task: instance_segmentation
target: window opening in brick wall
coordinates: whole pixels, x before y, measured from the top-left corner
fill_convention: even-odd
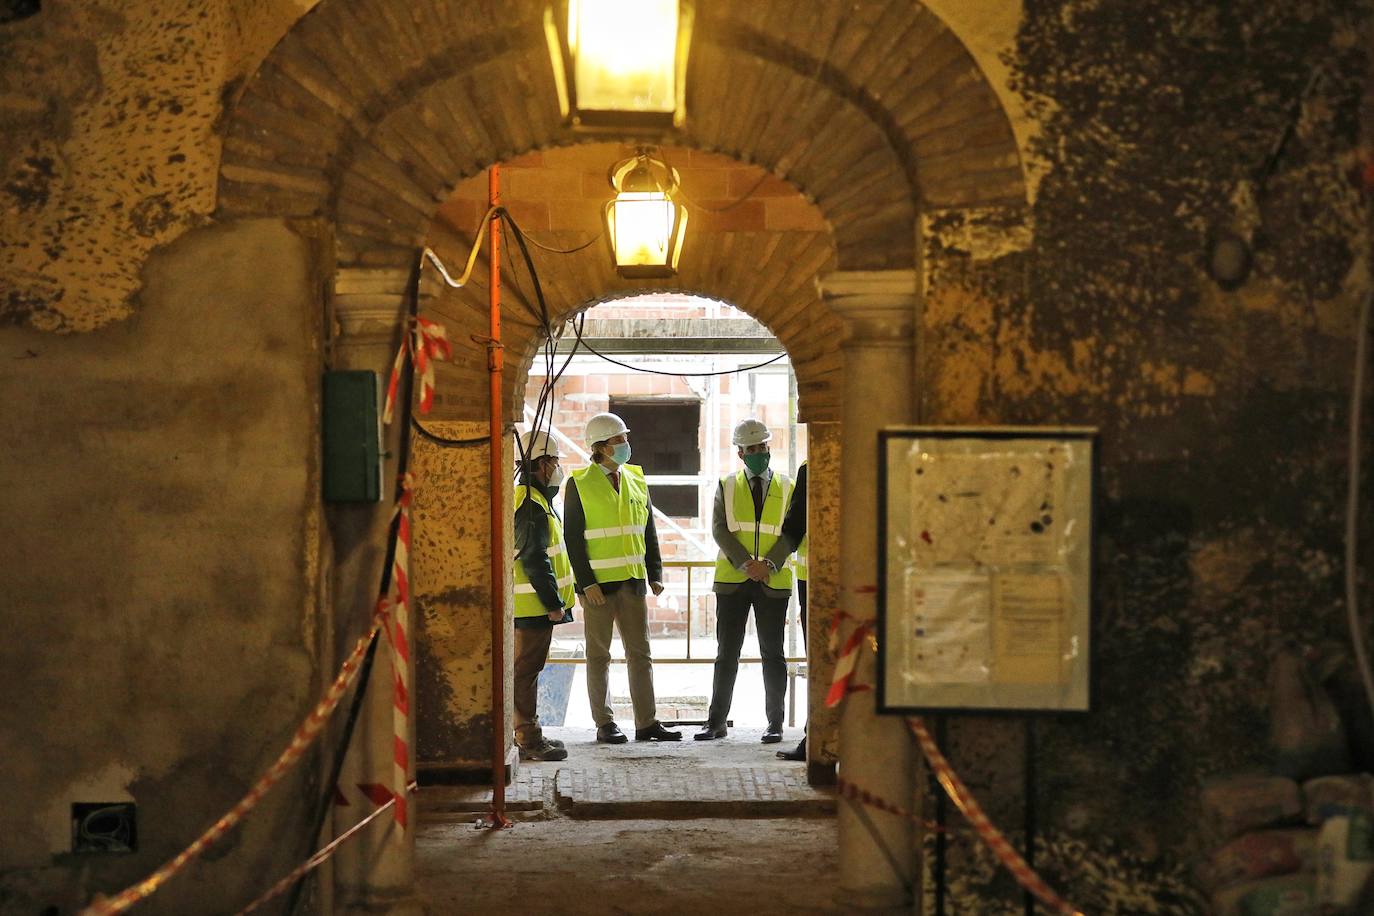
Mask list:
[[[634,462],[652,470],[653,475],[697,475],[701,469],[699,434],[702,407],[700,400],[667,398],[641,399],[611,396],[608,409],[622,418],[630,428]],[[658,483],[650,486],[652,502],[665,514],[679,518],[692,518],[698,514],[698,485]]]

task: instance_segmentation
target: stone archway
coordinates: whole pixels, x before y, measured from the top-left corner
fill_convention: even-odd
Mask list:
[[[997,96],[960,40],[924,7],[897,0],[850,9],[836,3],[806,21],[787,0],[734,4],[700,2],[689,82],[690,125],[675,142],[756,164],[795,186],[816,206],[829,228],[827,247],[795,251],[824,290],[809,297],[755,302],[806,373],[805,410],[845,418],[850,436],[866,437],[885,421],[910,419],[920,217],[929,210],[1022,203],[1026,194],[1017,143]],[[334,365],[384,371],[392,354],[408,276],[436,208],[462,179],[529,151],[568,144],[575,139],[559,124],[536,0],[499,4],[423,0],[400,7],[377,0],[323,0],[297,23],[243,88],[225,122],[217,217],[268,216],[319,220],[332,230],[336,265],[330,290],[330,351]],[[334,512],[336,619],[342,624],[366,615],[368,590],[383,513]],[[382,839],[395,853],[379,857],[369,841],[341,860],[339,885],[345,905],[404,900],[410,878],[405,842]],[[686,287],[744,304],[760,272],[730,282],[710,273],[743,251],[774,258],[784,243],[734,232]],[[846,463],[841,486],[860,516],[869,510],[872,469],[865,458]],[[836,383],[843,364],[895,376],[869,400]],[[856,528],[843,562],[848,574],[866,582],[874,545]],[[890,892],[892,878],[881,865],[851,872],[877,888],[875,900]],[[872,598],[846,594],[836,603],[857,619],[872,615]],[[389,708],[378,708],[377,735],[389,734]],[[836,357],[836,325],[843,327],[845,357]],[[879,742],[861,727],[850,740]],[[457,403],[452,421],[472,421]],[[385,754],[369,765],[390,772]],[[874,847],[859,855],[880,863]],[[906,779],[899,760],[892,775]]]
[[[818,210],[787,183],[723,156],[666,146],[660,152],[680,168],[684,192],[694,213],[679,275],[670,281],[625,281],[614,274],[602,243],[581,247],[596,236],[607,166],[628,152],[618,144],[602,143],[561,148],[523,157],[502,168],[503,203],[531,238],[530,247],[553,326],[605,299],[636,293],[672,290],[731,302],[768,326],[787,349],[799,382],[799,420],[808,424],[815,491],[810,501],[817,519],[811,545],[813,593],[822,607],[835,607],[838,513],[837,449],[843,358],[836,344],[844,329],[820,294],[819,278],[832,270],[837,256],[833,236]],[[435,533],[415,555],[423,634],[418,645],[419,752],[423,768],[483,769],[490,755],[485,660],[490,654],[490,603],[485,590],[466,587],[486,580],[486,453],[449,454],[427,441],[416,441],[417,461],[437,463],[426,479],[446,491],[432,512],[421,510],[421,525]],[[439,390],[431,420],[459,439],[480,435],[488,419],[483,393],[489,383],[484,348],[475,341],[487,332],[488,294],[484,262],[466,288],[449,289],[429,270],[422,287],[429,316],[445,322],[456,347],[455,360],[439,367]],[[508,362],[504,399],[507,423],[520,422],[528,368],[544,340],[529,276],[510,242],[503,258],[503,342]],[[485,205],[485,176],[466,180],[440,208],[428,240],[446,262],[459,264],[468,254]],[[830,668],[830,657],[817,649],[809,677],[814,772],[833,770],[837,737],[833,712],[820,705]],[[430,555],[446,557],[445,564],[427,564]],[[482,498],[462,497],[463,490],[480,491]],[[811,646],[824,646],[823,635],[813,635]],[[569,250],[551,254],[538,246]]]

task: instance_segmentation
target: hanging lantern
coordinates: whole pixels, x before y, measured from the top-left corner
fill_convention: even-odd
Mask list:
[[[637,155],[612,165],[609,178],[616,195],[603,209],[604,231],[617,272],[624,278],[640,279],[673,277],[676,273],[689,216],[677,192],[679,180],[677,171],[644,150]]]
[[[575,128],[654,133],[681,127],[685,120],[684,85],[693,14],[691,0],[559,0],[545,9],[545,29],[564,121]]]

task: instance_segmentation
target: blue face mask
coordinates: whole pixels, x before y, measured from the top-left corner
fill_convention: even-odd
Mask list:
[[[631,455],[631,446],[627,443],[622,443],[614,446],[611,455],[612,460],[618,465],[623,465],[628,462]]]

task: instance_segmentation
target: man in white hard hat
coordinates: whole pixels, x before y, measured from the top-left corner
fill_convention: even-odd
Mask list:
[[[792,546],[780,536],[783,519],[791,499],[793,481],[769,468],[771,432],[763,422],[753,418],[740,421],[731,437],[744,468],[720,481],[714,500],[713,536],[719,548],[713,588],[717,609],[717,645],[712,698],[705,727],[693,737],[698,741],[724,738],[749,612],[753,609],[763,666],[767,727],[761,739],[765,743],[781,742],[787,676],[783,640],[793,576],[786,562]]]
[[[544,737],[537,715],[537,687],[539,674],[546,664],[555,625],[572,622],[573,576],[564,543],[563,526],[552,504],[563,478],[560,451],[547,432],[528,432],[521,437],[519,463],[520,479],[514,494],[514,533],[516,553],[514,568],[514,697],[515,739],[523,760],[561,761],[568,755],[562,742]]]
[[[629,430],[620,417],[604,412],[589,419],[585,435],[594,464],[573,474],[564,494],[566,541],[577,593],[581,595],[587,646],[587,687],[592,716],[597,728],[597,742],[620,744],[628,740],[615,721],[608,700],[608,677],[613,626],[618,630],[625,649],[637,741],[677,741],[682,733],[668,730],[657,719],[648,631],[647,592],[662,593],[662,567],[649,493],[642,468],[628,463],[630,455]]]

